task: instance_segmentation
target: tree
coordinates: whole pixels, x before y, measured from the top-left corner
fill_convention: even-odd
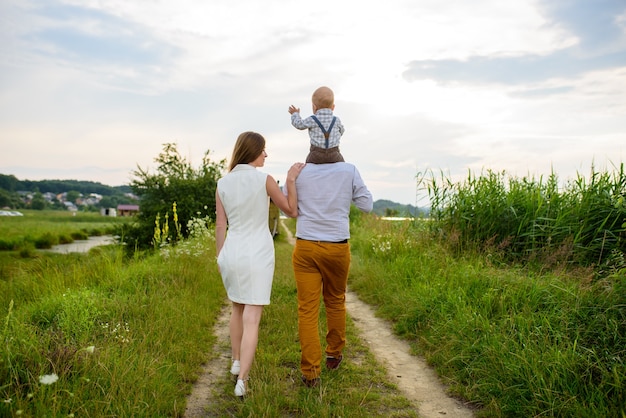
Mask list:
[[[172,143],[165,143],[163,150],[154,161],[159,164],[154,174],[138,166],[137,170],[132,173],[135,178],[131,181],[130,186],[133,191],[140,199],[140,211],[136,218],[136,222],[125,234],[124,240],[129,248],[151,248],[155,230],[155,222],[157,218],[163,221],[167,219],[169,231],[178,231],[173,218],[172,207],[176,204],[176,213],[181,234],[184,238],[188,236],[187,224],[190,219],[208,217],[214,220],[215,216],[215,194],[217,183],[226,167],[226,161],[214,162],[209,159],[210,151],[206,151],[203,157],[201,166],[197,169],[193,168],[190,162],[179,154],[176,145]]]
[[[11,194],[7,191],[3,189],[0,189],[0,208],[8,207],[11,208],[14,206],[13,200]]]
[[[10,192],[14,192],[18,190],[17,186],[19,182],[17,178],[16,177],[12,175],[8,175],[0,174],[0,189],[3,189]]]
[[[73,203],[76,203],[79,198],[81,197],[81,193],[75,190],[71,190],[66,193],[66,201]]]
[[[41,210],[45,209],[46,205],[46,202],[41,192],[37,191],[34,195],[31,201],[30,205],[31,209],[37,210]]]

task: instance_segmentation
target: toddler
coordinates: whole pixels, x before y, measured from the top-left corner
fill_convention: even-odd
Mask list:
[[[291,122],[294,127],[301,130],[308,129],[310,140],[310,151],[306,159],[306,163],[322,164],[327,163],[344,162],[344,159],[339,150],[340,139],[345,130],[339,118],[333,115],[334,106],[334,93],[329,87],[320,87],[312,94],[312,108],[314,114],[304,119],[300,117],[300,109],[291,105],[288,110],[291,115]]]

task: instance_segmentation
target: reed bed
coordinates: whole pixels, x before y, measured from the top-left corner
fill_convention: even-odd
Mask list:
[[[599,172],[592,167],[590,175],[586,177],[581,175],[561,186],[557,175],[553,173],[546,178],[512,177],[503,172],[486,171],[478,176],[470,172],[464,182],[455,183],[443,175],[421,176],[423,183],[417,186],[428,190],[432,206],[433,227],[449,239],[457,243],[460,251],[469,248],[479,248],[504,255],[507,261],[536,261],[545,265],[564,263],[593,267],[599,275],[609,274],[626,266],[624,255],[626,251],[626,174],[622,163],[612,171]]]

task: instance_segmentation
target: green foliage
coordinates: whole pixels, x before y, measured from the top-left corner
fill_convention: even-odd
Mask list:
[[[46,202],[43,196],[40,192],[36,192],[33,197],[30,204],[30,208],[34,210],[42,210],[46,208]]]
[[[35,247],[39,249],[49,249],[53,246],[59,244],[59,237],[53,233],[47,232],[39,236],[34,240]]]
[[[25,180],[18,180],[15,176],[0,174],[0,188],[9,192],[26,191],[38,191],[42,193],[50,192],[56,194],[62,193],[72,190],[85,195],[91,193],[95,193],[106,196],[122,195],[131,191],[129,185],[115,186],[108,186],[98,182],[73,180],[43,180],[39,181]]]
[[[19,180],[13,175],[8,175],[0,174],[0,189],[5,190],[9,192],[15,192],[19,190]]]
[[[0,223],[0,251],[4,250],[11,251],[35,246],[41,249],[48,248],[59,243],[70,243],[75,240],[86,239],[90,236],[98,236],[114,233],[116,225],[124,225],[131,219],[120,217],[115,218],[102,216],[98,213],[89,213],[81,212],[74,216],[69,212],[62,212],[50,210],[39,211],[23,210],[24,216],[3,217]]]
[[[431,233],[427,222],[386,222],[368,218],[352,232],[353,266],[349,282],[360,297],[378,309],[378,314],[392,321],[396,331],[414,344],[417,352],[425,356],[455,393],[481,407],[478,416],[586,416],[591,417],[622,416],[626,402],[626,362],[624,358],[626,343],[626,294],[624,290],[626,270],[620,270],[601,280],[591,282],[589,270],[569,270],[541,273],[533,269],[511,267],[495,261],[491,254],[473,253],[468,250],[459,253],[456,244]]]
[[[190,256],[182,252],[168,259],[158,254],[130,260],[124,258],[119,249],[104,249],[81,255],[47,255],[31,260],[17,260],[2,272],[4,280],[0,281],[1,322],[0,327],[0,398],[0,416],[183,416],[185,398],[203,363],[214,338],[209,332],[224,301],[224,292],[213,259],[205,253],[214,251],[214,243],[208,242],[202,255]]]
[[[12,175],[6,175],[0,174],[0,208],[5,207],[9,207],[15,209],[24,207],[25,205],[22,199],[17,192],[19,191],[38,192],[40,195],[44,193],[52,193],[56,195],[66,192],[70,194],[68,200],[74,202],[80,194],[85,195],[95,193],[104,196],[97,206],[91,206],[83,207],[83,210],[97,210],[97,207],[106,208],[117,207],[118,204],[131,204],[137,202],[131,197],[125,195],[131,192],[131,188],[127,185],[117,186],[109,186],[96,182],[72,180],[49,180],[35,181],[25,180],[21,181]],[[40,210],[46,208],[61,210],[66,210],[66,207],[60,202],[55,199],[50,203],[46,202],[41,195],[41,201],[37,200],[31,208]]]
[[[27,313],[28,322],[43,330],[47,330],[62,337],[68,345],[87,344],[92,336],[95,327],[101,315],[101,309],[98,305],[100,301],[100,296],[91,291],[84,289],[74,290],[68,289],[64,294],[54,294],[42,299],[37,305],[33,306],[32,311]]]
[[[454,183],[444,177],[438,180],[433,175],[429,181],[428,190],[432,206],[433,227],[450,240],[458,243],[460,250],[467,247],[480,248],[505,254],[509,260],[539,260],[543,262],[575,263],[585,266],[598,266],[598,272],[612,270],[615,252],[622,253],[626,252],[626,174],[623,163],[615,172],[596,172],[593,168],[588,180],[581,176],[560,188],[556,174],[551,174],[545,182],[543,178],[509,178],[505,172],[498,173],[489,171],[477,177],[470,173],[464,182]]]
[[[339,370],[333,372],[323,369],[320,387],[312,389],[305,388],[300,382],[300,347],[297,335],[297,301],[291,256],[294,247],[285,242],[285,234],[280,233],[276,239],[276,270],[272,292],[272,303],[264,309],[260,328],[259,343],[252,370],[249,385],[252,394],[242,402],[233,396],[234,383],[229,376],[221,375],[212,390],[216,399],[210,404],[209,416],[266,417],[283,417],[292,416],[315,417],[418,417],[416,409],[395,387],[389,380],[382,365],[378,363],[364,340],[360,339],[352,321],[348,318],[345,359]],[[322,304],[320,323],[321,342],[325,340],[325,312]],[[290,218],[285,222],[293,226],[294,219]]]
[[[79,198],[81,195],[81,193],[75,190],[68,190],[66,196],[66,200],[69,202],[76,203]]]
[[[7,191],[2,189],[0,189],[0,208],[8,207],[11,208],[15,207],[14,202],[13,195]]]
[[[228,348],[217,345],[211,331],[224,304],[225,294],[215,263],[214,231],[205,218],[193,220],[188,226],[192,238],[141,257],[125,258],[118,249],[107,248],[84,255],[45,256],[35,260],[20,260],[1,272],[6,279],[0,282],[0,380],[1,416],[115,416],[159,417],[184,415],[186,398],[207,360],[222,361]],[[251,395],[243,402],[233,396],[233,381],[226,368],[215,376],[210,388],[212,399],[209,416],[283,416],[416,417],[415,409],[388,380],[385,371],[358,336],[352,322],[348,320],[346,359],[339,372],[325,372],[321,387],[311,390],[303,387],[299,381],[296,300],[291,261],[292,248],[281,233],[276,240],[277,265],[272,304],[264,310],[259,344],[250,382]]]
[[[178,152],[175,144],[165,144],[162,153],[154,160],[159,164],[154,174],[140,168],[134,172],[135,179],[131,183],[132,191],[141,198],[140,212],[137,216],[135,225],[122,232],[125,241],[130,249],[151,247],[154,241],[155,219],[167,219],[168,231],[177,231],[177,226],[173,218],[172,209],[173,204],[177,205],[176,216],[181,227],[180,232],[182,237],[188,237],[187,223],[192,219],[203,213],[214,219],[215,209],[215,194],[217,182],[225,168],[225,160],[218,162],[212,162],[208,156],[210,151],[206,152],[199,168],[194,169],[189,161],[181,156]]]

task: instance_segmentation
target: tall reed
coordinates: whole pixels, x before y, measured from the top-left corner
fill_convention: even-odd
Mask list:
[[[438,179],[432,172],[429,179],[424,179],[432,205],[433,228],[457,242],[460,248],[471,247],[498,251],[509,260],[539,260],[545,263],[573,263],[585,266],[595,266],[600,274],[606,274],[625,266],[623,255],[626,249],[626,175],[623,163],[612,172],[597,172],[593,167],[588,179],[579,174],[577,178],[561,187],[558,177],[554,172],[545,179],[529,177],[518,178],[509,176],[504,172],[487,171],[477,176],[470,172],[464,182],[454,183],[442,174]]]

